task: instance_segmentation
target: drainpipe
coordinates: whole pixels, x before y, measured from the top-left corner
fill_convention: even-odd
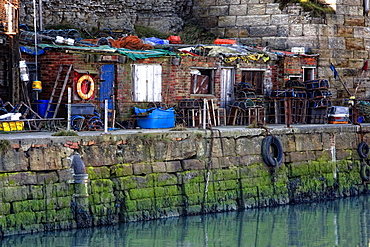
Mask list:
[[[364,12],[366,16],[368,15],[370,8],[370,3],[369,5],[370,0],[364,0]]]
[[[72,208],[72,212],[74,212],[75,220],[77,224],[77,227],[82,228],[88,227],[92,226],[92,218],[89,210],[89,206],[88,197],[89,197],[87,183],[88,185],[88,175],[86,172],[86,168],[84,163],[79,154],[76,152],[70,157],[71,163],[71,167],[74,173],[73,176],[74,189],[75,189],[73,196]]]

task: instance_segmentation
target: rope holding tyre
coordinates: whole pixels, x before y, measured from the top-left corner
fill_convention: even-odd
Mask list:
[[[365,142],[361,142],[358,146],[358,153],[361,158],[367,158],[369,154],[369,147],[367,143]]]
[[[282,145],[280,141],[276,136],[271,135],[266,137],[265,137],[262,142],[262,156],[264,161],[268,166],[275,167],[281,164],[283,157],[283,150]]]

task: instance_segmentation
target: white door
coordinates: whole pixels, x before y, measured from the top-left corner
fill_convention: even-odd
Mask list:
[[[132,66],[133,90],[133,101],[140,102],[162,102],[162,97],[161,93],[162,89],[162,69],[161,65],[140,65],[136,64]]]
[[[234,99],[234,92],[235,76],[235,72],[233,68],[222,68],[221,71],[221,100],[220,105],[223,109],[224,108],[231,103],[230,102]]]

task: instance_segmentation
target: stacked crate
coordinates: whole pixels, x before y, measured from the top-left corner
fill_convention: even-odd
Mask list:
[[[328,108],[332,106],[331,99],[332,94],[329,90],[329,84],[328,80],[324,79],[314,80],[304,82],[306,88],[307,96],[309,104],[308,111],[307,123],[316,124],[322,124],[327,123],[327,114]]]

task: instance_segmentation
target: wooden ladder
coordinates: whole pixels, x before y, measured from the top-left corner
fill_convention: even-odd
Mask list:
[[[61,64],[59,69],[57,77],[55,81],[53,89],[47,107],[45,114],[43,117],[46,118],[49,114],[50,113],[54,113],[53,114],[52,118],[56,118],[63,96],[72,68],[72,65],[65,65]],[[55,106],[55,109],[52,109],[53,101],[56,97],[57,98],[57,102]],[[64,79],[62,78],[64,73],[65,75]]]

